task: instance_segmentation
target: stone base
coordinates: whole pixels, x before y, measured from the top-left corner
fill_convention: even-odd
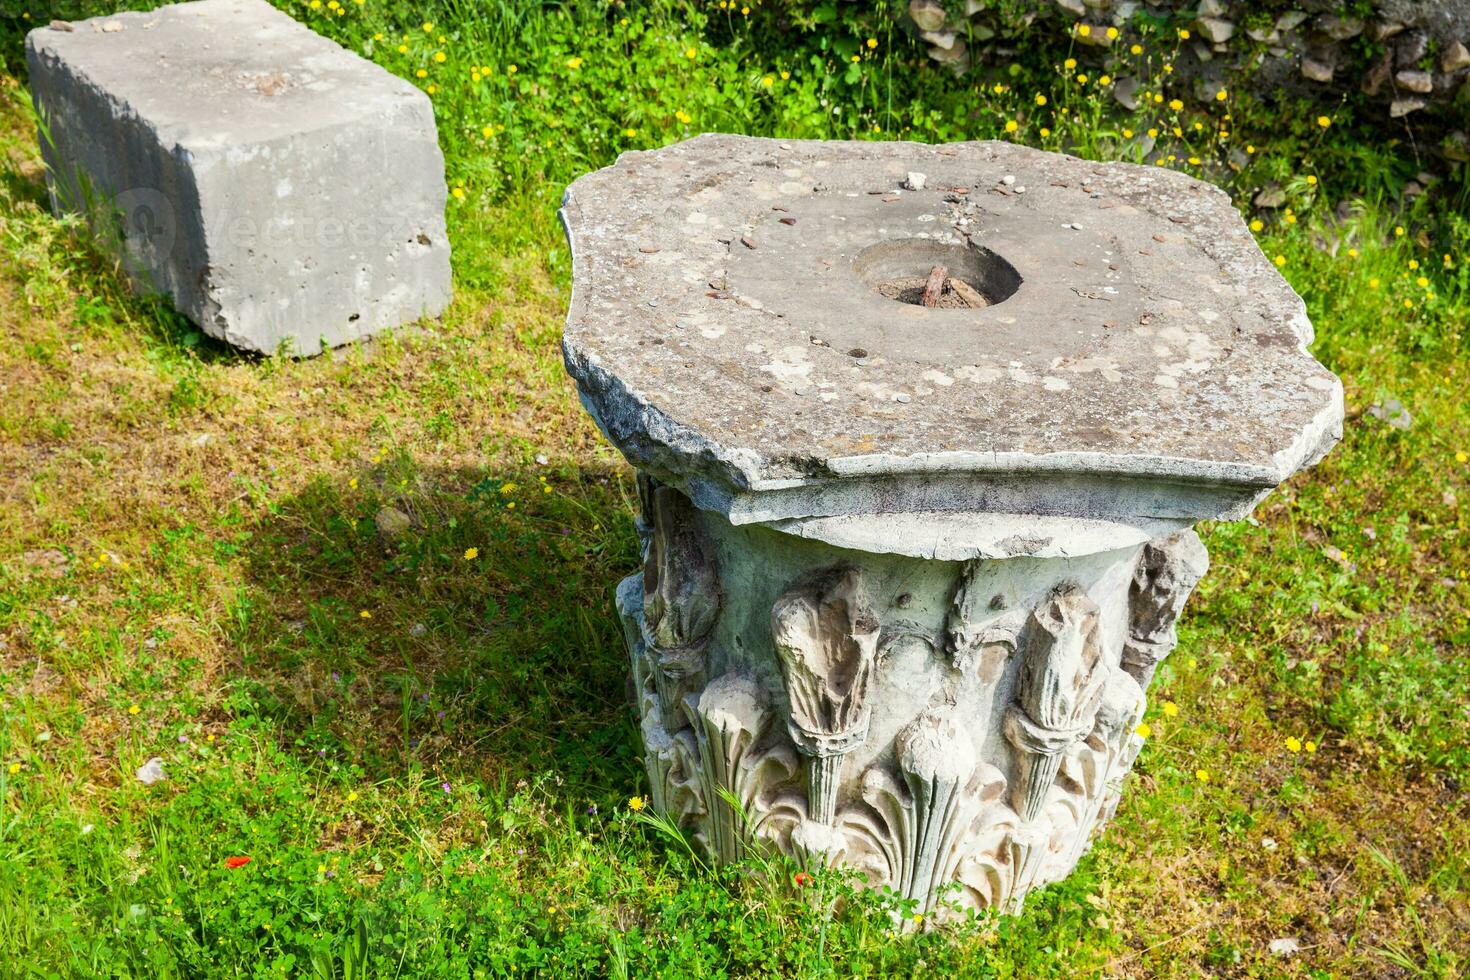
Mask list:
[[[311,31],[262,0],[204,0],[37,29],[26,37],[30,79],[42,119],[40,141],[56,211],[83,212],[138,285],[166,296],[206,333],[248,351],[309,355],[445,309],[451,296],[444,171],[430,101],[419,89]]]
[[[1028,890],[1068,875],[1116,807],[1123,780],[1139,750],[1145,688],[1157,664],[1173,648],[1175,619],[1208,562],[1194,531],[1069,556],[946,561],[838,547],[696,509],[679,491],[644,480],[646,567],[618,588],[643,734],[653,806],[676,821],[718,861],[736,861],[753,848],[773,849],[811,865],[856,867],[873,887],[889,887],[927,913],[956,907],[1018,909]]]

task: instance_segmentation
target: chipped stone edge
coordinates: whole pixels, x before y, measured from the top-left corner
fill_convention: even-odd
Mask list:
[[[900,456],[879,453],[806,461],[811,475],[773,478],[765,475],[770,460],[754,449],[725,447],[668,415],[584,350],[578,349],[564,331],[562,346],[564,365],[577,384],[580,400],[606,438],[634,465],[685,491],[699,508],[720,512],[735,523],[764,523],[774,527],[798,518],[742,513],[742,502],[765,491],[830,485],[833,481],[887,479],[946,473],[1131,477],[1140,481],[1221,489],[1220,507],[1202,511],[1192,519],[1242,520],[1280,483],[1323,458],[1343,435],[1344,397],[1341,381],[1332,373],[1332,397],[1288,447],[1273,454],[1273,466],[1218,462],[1185,457],[1068,451],[1038,454],[1018,452],[941,452]],[[1309,349],[1315,334],[1300,296],[1285,283],[1293,303],[1287,319],[1297,336],[1299,352],[1316,362]],[[573,191],[580,179],[566,188],[558,214],[575,268],[578,252],[575,224],[580,215]],[[574,275],[566,322],[575,323],[586,301]]]

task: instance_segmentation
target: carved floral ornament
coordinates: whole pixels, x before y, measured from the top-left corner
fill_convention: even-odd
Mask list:
[[[1125,660],[1125,649],[1146,649],[1154,664],[1173,645],[1172,623],[1203,567],[1194,535],[1148,545],[1123,589],[1093,593],[1069,579],[1024,602],[1000,602],[990,562],[965,565],[944,622],[925,648],[939,683],[913,717],[875,729],[882,696],[906,678],[886,676],[880,652],[886,635],[918,631],[910,619],[883,624],[878,610],[895,608],[894,597],[874,596],[868,575],[857,564],[841,563],[799,575],[771,606],[769,637],[742,637],[740,656],[709,648],[727,603],[710,543],[688,498],[665,486],[649,494],[651,531],[644,573],[624,581],[618,596],[631,658],[653,806],[681,827],[717,861],[736,861],[756,849],[781,852],[809,866],[846,865],[924,911],[957,901],[961,907],[1016,909],[1029,889],[1064,876],[1084,853],[1094,832],[1110,818],[1142,740],[1134,733],[1144,708],[1143,690]],[[1107,603],[1115,603],[1128,635],[1110,644],[1102,624]]]

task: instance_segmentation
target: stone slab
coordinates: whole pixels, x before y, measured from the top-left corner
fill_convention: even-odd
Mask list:
[[[417,88],[301,25],[263,0],[203,0],[38,29],[26,37],[31,84],[43,118],[42,146],[57,210],[87,210],[120,251],[126,269],[141,285],[165,294],[207,333],[249,351],[312,354],[445,309],[451,295],[444,172],[431,103]]]
[[[1036,514],[1112,521],[1152,535],[1205,518],[1242,516],[1270,488],[1326,452],[1342,431],[1342,385],[1306,351],[1313,334],[1303,304],[1260,250],[1225,194],[1207,183],[1161,168],[1091,162],[996,141],[953,144],[787,141],[711,134],[656,151],[631,153],[570,185],[561,211],[575,257],[574,290],[563,345],[566,364],[599,426],[635,465],[738,523],[843,517],[841,538],[882,536],[853,528],[853,517],[915,513]],[[942,260],[1002,298],[981,309],[928,309],[881,296],[874,277],[923,274]],[[986,554],[1009,517],[973,530],[973,547],[946,544],[945,554]]]

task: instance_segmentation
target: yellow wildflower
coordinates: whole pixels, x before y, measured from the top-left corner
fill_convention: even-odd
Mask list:
[[[1148,723],[1144,722],[1138,725],[1135,730],[1136,734],[1145,739],[1149,738],[1152,732],[1151,727]]]
[[[1064,68],[1069,71],[1073,69],[1077,66],[1077,61],[1072,58],[1067,58],[1064,62]]]
[[[477,547],[470,547],[465,550],[463,554],[463,559],[472,561],[477,558],[479,553]]]
[[[1206,770],[1200,769],[1195,771],[1195,776],[1198,781],[1202,783],[1209,783],[1211,779],[1210,773]]]
[[[1287,260],[1283,254],[1279,254],[1274,257],[1273,261],[1276,266],[1281,267],[1285,265]]]
[[[1327,128],[1332,124],[1332,120],[1327,116],[1324,115],[1317,117],[1317,124],[1322,128]]]
[[[1302,749],[1302,744],[1300,740],[1294,736],[1290,736],[1285,741],[1285,746],[1290,753],[1299,753]]]
[[[1079,24],[1076,29],[1077,34],[1081,37],[1086,37],[1090,36],[1091,30],[1090,26],[1086,24]]]
[[[1109,40],[1115,40],[1119,35],[1119,30],[1115,27],[1111,26],[1106,29],[1106,35]]]
[[[1166,700],[1162,706],[1162,712],[1167,717],[1176,717],[1179,713],[1179,708],[1177,704],[1171,700]]]
[[[127,710],[130,715],[135,715],[139,714],[141,710],[140,706],[136,704],[131,704]]]
[[[644,810],[646,806],[646,801],[640,796],[634,796],[629,798],[627,805],[629,809],[635,812],[640,812]]]
[[[1174,111],[1177,112],[1184,108],[1182,101],[1177,98],[1169,101],[1169,108]]]
[[[364,609],[359,612],[360,618],[364,620],[370,620],[372,617],[371,611]]]
[[[1143,50],[1142,46],[1135,43],[1130,48],[1130,53],[1136,56],[1142,54]]]
[[[1008,120],[1006,123],[1004,128],[1006,133],[1014,133],[1018,130],[1019,126],[1018,122],[1015,120]]]
[[[1259,219],[1254,219],[1249,222],[1249,227],[1252,232],[1260,232],[1264,226],[1263,222]]]
[[[1047,97],[1043,94],[1039,94],[1035,96],[1035,103],[1038,107],[1047,105]]]
[[[1315,753],[1318,744],[1311,740],[1307,740],[1304,744],[1305,751],[1309,754]]]

